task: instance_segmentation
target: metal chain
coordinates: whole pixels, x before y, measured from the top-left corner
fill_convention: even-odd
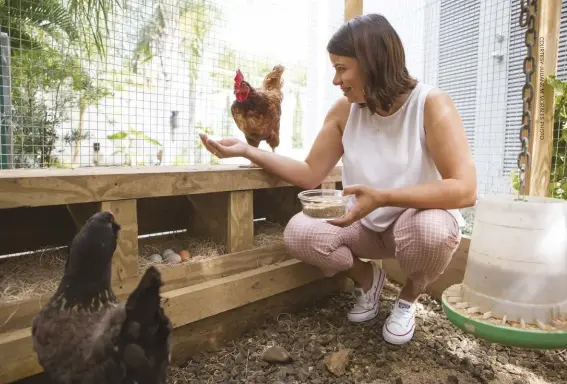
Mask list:
[[[521,0],[521,10],[519,23],[522,28],[527,28],[525,35],[524,41],[527,48],[527,53],[523,63],[523,71],[525,75],[525,83],[522,90],[523,107],[522,120],[522,125],[520,131],[521,150],[517,159],[517,163],[520,173],[520,182],[518,194],[518,199],[523,200],[526,193],[525,188],[525,175],[526,171],[530,166],[531,157],[528,149],[529,141],[532,135],[532,100],[534,96],[534,88],[532,82],[532,75],[536,68],[536,61],[534,57],[534,46],[537,40],[536,24],[537,0]]]

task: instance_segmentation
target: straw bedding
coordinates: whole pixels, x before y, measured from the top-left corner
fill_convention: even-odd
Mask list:
[[[62,276],[64,264],[67,256],[67,248],[61,248],[55,250],[43,251],[15,257],[0,259],[0,302],[8,303],[44,295],[48,295],[54,292]],[[144,272],[148,266],[158,263],[149,260],[149,256],[156,253],[162,254],[168,248],[178,252],[182,249],[187,250],[192,257],[181,263],[195,263],[222,255],[226,253],[225,247],[208,239],[196,238],[187,233],[183,233],[157,237],[139,239],[139,269],[140,273]],[[262,247],[283,241],[283,226],[267,222],[258,222],[255,227],[254,247]],[[177,265],[180,263],[168,263],[163,261],[165,267]]]

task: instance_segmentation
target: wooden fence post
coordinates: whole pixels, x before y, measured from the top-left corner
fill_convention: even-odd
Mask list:
[[[536,66],[532,79],[532,83],[534,87],[534,96],[532,102],[532,133],[529,144],[529,150],[531,157],[531,164],[526,173],[526,190],[528,195],[544,197],[548,195],[551,169],[553,138],[554,112],[554,89],[547,82],[547,76],[556,74],[558,55],[558,48],[561,11],[561,0],[538,0],[536,22],[537,40],[533,46],[533,50]]]
[[[363,0],[345,0],[344,11],[344,17],[345,21],[348,21],[353,18],[357,16],[362,15],[363,11]]]

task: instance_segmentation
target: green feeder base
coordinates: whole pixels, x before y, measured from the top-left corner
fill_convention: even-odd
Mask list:
[[[443,294],[442,297],[442,306],[445,314],[450,322],[464,331],[474,336],[491,342],[514,347],[536,349],[560,349],[567,348],[567,331],[546,331],[538,329],[525,329],[504,325],[496,325],[480,319],[473,319],[461,313],[454,309]]]

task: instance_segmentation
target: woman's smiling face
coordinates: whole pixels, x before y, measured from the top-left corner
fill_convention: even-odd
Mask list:
[[[333,79],[333,84],[339,86],[350,103],[365,103],[364,90],[364,83],[359,64],[355,58],[330,54],[330,59],[332,64],[335,69],[335,75]]]

